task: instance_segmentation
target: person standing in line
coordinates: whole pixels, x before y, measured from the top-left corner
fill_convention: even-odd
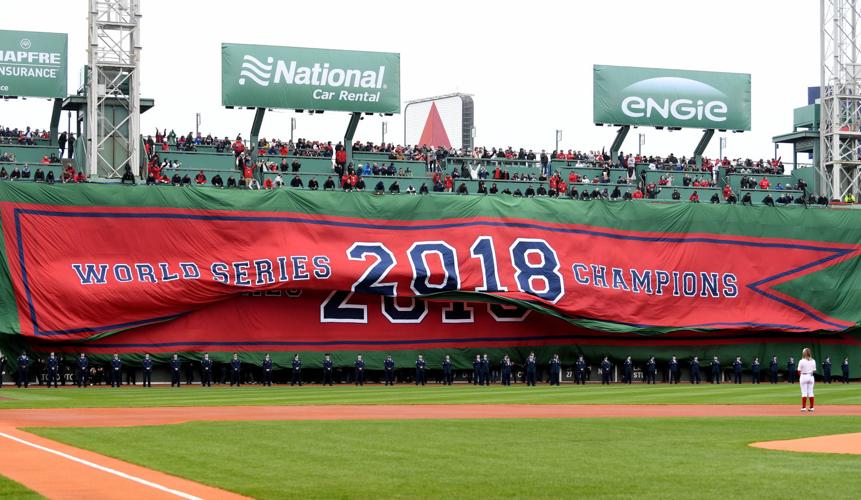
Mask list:
[[[770,384],[777,384],[778,376],[778,360],[776,356],[773,356],[769,368],[769,376]]]
[[[700,364],[698,356],[694,356],[693,360],[691,361],[690,372],[690,378],[691,384],[699,384],[701,380],[700,369]]]
[[[841,366],[842,372],[842,383],[847,384],[849,383],[849,365],[848,358],[849,357],[845,358]]]
[[[230,362],[230,385],[232,388],[235,384],[237,388],[241,386],[241,361],[238,357],[238,353],[234,353]]]
[[[586,363],[583,356],[580,355],[575,363],[574,372],[575,384],[579,385],[581,384],[585,385],[586,375]]]
[[[531,352],[528,357],[526,362],[527,366],[526,375],[527,386],[536,386],[536,360],[535,356],[533,352]]]
[[[812,358],[810,348],[804,348],[802,352],[802,356],[798,364],[798,373],[802,396],[802,403],[801,412],[814,412],[814,383],[815,385],[814,375],[816,371],[816,362]],[[809,411],[807,407],[807,401],[809,397]]]
[[[631,384],[633,376],[633,365],[632,361],[631,356],[627,356],[623,364],[623,384]]]
[[[84,353],[80,353],[80,355],[77,361],[76,381],[79,388],[88,386],[89,372],[89,361]]]
[[[419,354],[416,363],[416,374],[415,385],[419,385],[424,386],[426,382],[425,371],[426,367],[426,363],[424,359],[423,360],[423,355]]]
[[[301,373],[302,366],[302,362],[299,356],[299,354],[295,354],[291,364],[292,368],[291,386],[298,384],[301,388],[302,384]]]
[[[823,369],[823,382],[827,384],[831,384],[831,371],[832,365],[830,357],[826,357],[822,365]]]
[[[646,378],[647,384],[656,384],[656,371],[657,373],[656,362],[654,356],[650,356],[650,357],[646,364]]]
[[[552,386],[557,385],[555,386],[560,386],[561,362],[558,354],[554,354],[550,361],[549,366],[550,375],[549,376],[549,384]]]
[[[475,359],[473,362],[473,379],[472,381],[473,385],[478,385],[480,382],[481,364],[481,360],[480,355],[476,354]]]
[[[117,354],[114,354],[110,364],[111,372],[111,387],[115,387],[120,388],[122,385],[122,362],[119,358]]]
[[[760,379],[761,365],[758,357],[755,357],[753,362],[751,366],[752,378],[752,383],[757,385],[760,383]]]
[[[734,384],[742,384],[742,375],[743,365],[740,356],[737,356],[735,361],[733,363],[733,372],[734,376],[733,379]]]
[[[711,364],[711,382],[714,384],[721,384],[722,372],[721,367],[719,359],[717,355],[715,355]]]
[[[489,388],[490,382],[490,362],[486,353],[482,357],[480,366],[481,372],[481,377],[484,386],[488,386]]]
[[[0,352],[0,388],[2,388],[3,387],[5,371],[6,359],[1,350]]]
[[[787,366],[787,375],[786,375],[788,383],[793,384],[796,382],[796,364],[794,358],[790,356]]]
[[[179,359],[177,354],[173,354],[170,362],[171,378],[171,387],[181,387],[181,367],[182,363]]]
[[[264,357],[261,366],[263,374],[263,387],[271,387],[272,383],[272,361],[268,352]]]
[[[395,363],[391,355],[387,353],[387,357],[384,361],[384,370],[385,386],[394,386],[394,375]]]
[[[501,364],[501,380],[503,386],[511,386],[512,364],[509,355],[505,354]]]
[[[453,365],[450,359],[450,355],[446,355],[442,364],[443,374],[443,384],[451,386],[453,381]]]
[[[30,360],[26,353],[22,353],[18,359],[18,364],[17,377],[16,384],[18,388],[22,387],[27,388],[29,387],[29,374]]]
[[[362,360],[362,355],[358,355],[354,365],[355,365],[355,374],[354,378],[356,386],[364,386],[364,373],[365,363],[363,359]]]
[[[679,364],[676,356],[674,354],[669,364],[669,380],[670,384],[679,384]]]
[[[323,385],[333,386],[333,362],[331,358],[330,354],[326,353],[324,357],[323,364],[323,374],[324,376],[323,381]]]
[[[149,354],[145,354],[144,359],[142,363],[143,373],[143,387],[151,387],[152,370],[153,366],[153,362],[150,357]]]
[[[213,361],[209,357],[208,353],[204,353],[204,357],[201,361],[201,387],[211,387],[212,380],[213,376]]]
[[[610,383],[611,368],[612,366],[609,361],[607,356],[605,356],[602,361],[600,366],[601,370],[601,381],[602,385],[609,385]]]
[[[58,388],[59,368],[59,361],[54,352],[51,352],[47,361],[47,387],[50,388],[53,382],[54,388]]]

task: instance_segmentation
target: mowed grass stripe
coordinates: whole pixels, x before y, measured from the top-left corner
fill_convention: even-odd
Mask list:
[[[515,497],[546,498],[664,498],[675,493],[698,498],[724,498],[735,493],[756,498],[792,498],[802,488],[808,498],[836,498],[861,489],[861,456],[801,454],[749,448],[749,442],[858,431],[857,417],[812,417],[672,419],[478,420],[311,422],[205,422],[153,427],[29,429],[36,434],[183,477],[258,498],[494,498]]]
[[[585,404],[795,404],[800,397],[799,386],[787,384],[735,385],[730,384],[714,385],[707,384],[649,385],[640,384],[603,386],[595,384],[585,386],[565,385],[560,387],[540,386],[532,388],[519,384],[511,387],[458,385],[449,387],[433,385],[418,387],[412,385],[356,387],[352,385],[326,387],[307,385],[301,387],[279,386],[268,388],[257,386],[202,388],[198,386],[184,386],[180,389],[159,387],[148,389],[137,386],[114,389],[97,387],[85,389],[70,388],[60,389],[31,388],[0,391],[0,408],[142,407],[157,406],[305,405],[310,404]],[[861,404],[861,387],[855,384],[816,384],[818,404]]]

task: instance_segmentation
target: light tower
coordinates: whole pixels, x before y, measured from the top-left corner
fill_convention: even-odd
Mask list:
[[[849,192],[857,194],[861,185],[861,89],[861,54],[857,28],[861,18],[861,0],[821,0],[820,38],[821,62],[821,104],[820,127],[821,164],[817,165],[822,183],[820,191],[830,195],[832,199],[841,199]]]
[[[139,77],[140,53],[140,0],[89,0],[89,33],[87,97],[87,167],[89,176],[120,177],[128,165],[135,175],[140,165],[140,81]]]

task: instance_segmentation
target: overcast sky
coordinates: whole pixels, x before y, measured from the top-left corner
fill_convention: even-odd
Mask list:
[[[157,106],[142,116],[143,133],[154,133],[155,128],[174,128],[178,134],[194,130],[195,112],[202,113],[201,132],[232,136],[249,134],[253,111],[223,109],[220,104],[220,42],[230,42],[400,52],[402,101],[459,91],[474,94],[477,145],[553,149],[555,129],[562,129],[562,148],[599,149],[612,143],[615,129],[592,125],[592,64],[606,64],[752,73],[752,132],[726,135],[728,157],[772,157],[772,136],[791,131],[793,108],[806,104],[808,86],[819,86],[819,2],[799,0],[724,0],[720,2],[649,0],[475,2],[440,0],[433,2],[319,0],[311,2],[244,0],[240,2],[142,0],[142,96],[154,98]],[[69,91],[77,90],[87,55],[87,0],[30,0],[3,7],[0,28],[69,33]],[[262,136],[288,138],[290,116],[299,119],[295,137],[334,140],[342,139],[349,115],[329,112],[312,116],[281,110],[266,115]],[[636,152],[638,132],[647,134],[643,153],[690,155],[702,133],[698,130],[671,132],[640,128],[629,134],[622,150]],[[48,127],[51,109],[47,100],[0,101],[0,125]],[[356,135],[361,140],[381,141],[381,117],[363,119]],[[403,142],[403,116],[388,117],[387,142]],[[705,154],[718,155],[718,133]],[[791,147],[782,146],[783,160],[791,160]]]

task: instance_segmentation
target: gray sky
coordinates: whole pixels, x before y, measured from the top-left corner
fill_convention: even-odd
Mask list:
[[[562,148],[595,149],[610,146],[615,129],[595,127],[592,122],[592,64],[606,64],[752,73],[752,132],[726,135],[728,157],[772,157],[771,137],[792,130],[792,108],[806,104],[807,87],[819,84],[818,2],[798,0],[724,0],[720,2],[651,0],[475,2],[441,0],[431,3],[365,0],[361,2],[321,0],[310,2],[247,0],[241,2],[142,0],[142,95],[156,100],[156,107],[142,116],[142,132],[154,134],[155,127],[173,129],[179,134],[194,130],[195,112],[202,113],[201,133],[248,137],[253,113],[245,110],[224,110],[220,105],[220,42],[231,42],[400,52],[402,101],[458,91],[475,94],[477,145],[553,149],[555,128],[563,129]],[[1,10],[0,29],[69,32],[69,90],[77,89],[86,59],[87,0],[29,0]],[[266,114],[262,136],[289,138],[289,117],[298,117],[297,137],[338,141],[347,126],[347,114],[299,115],[289,110]],[[630,133],[622,150],[636,152],[638,132],[647,134],[643,153],[690,155],[701,133],[698,129],[670,132],[641,128]],[[51,114],[47,100],[0,101],[0,125],[46,127]],[[363,119],[356,136],[362,140],[381,141],[381,117]],[[387,142],[403,142],[403,116],[388,117]],[[718,133],[705,154],[718,156]],[[791,148],[784,146],[779,154],[791,162]]]

